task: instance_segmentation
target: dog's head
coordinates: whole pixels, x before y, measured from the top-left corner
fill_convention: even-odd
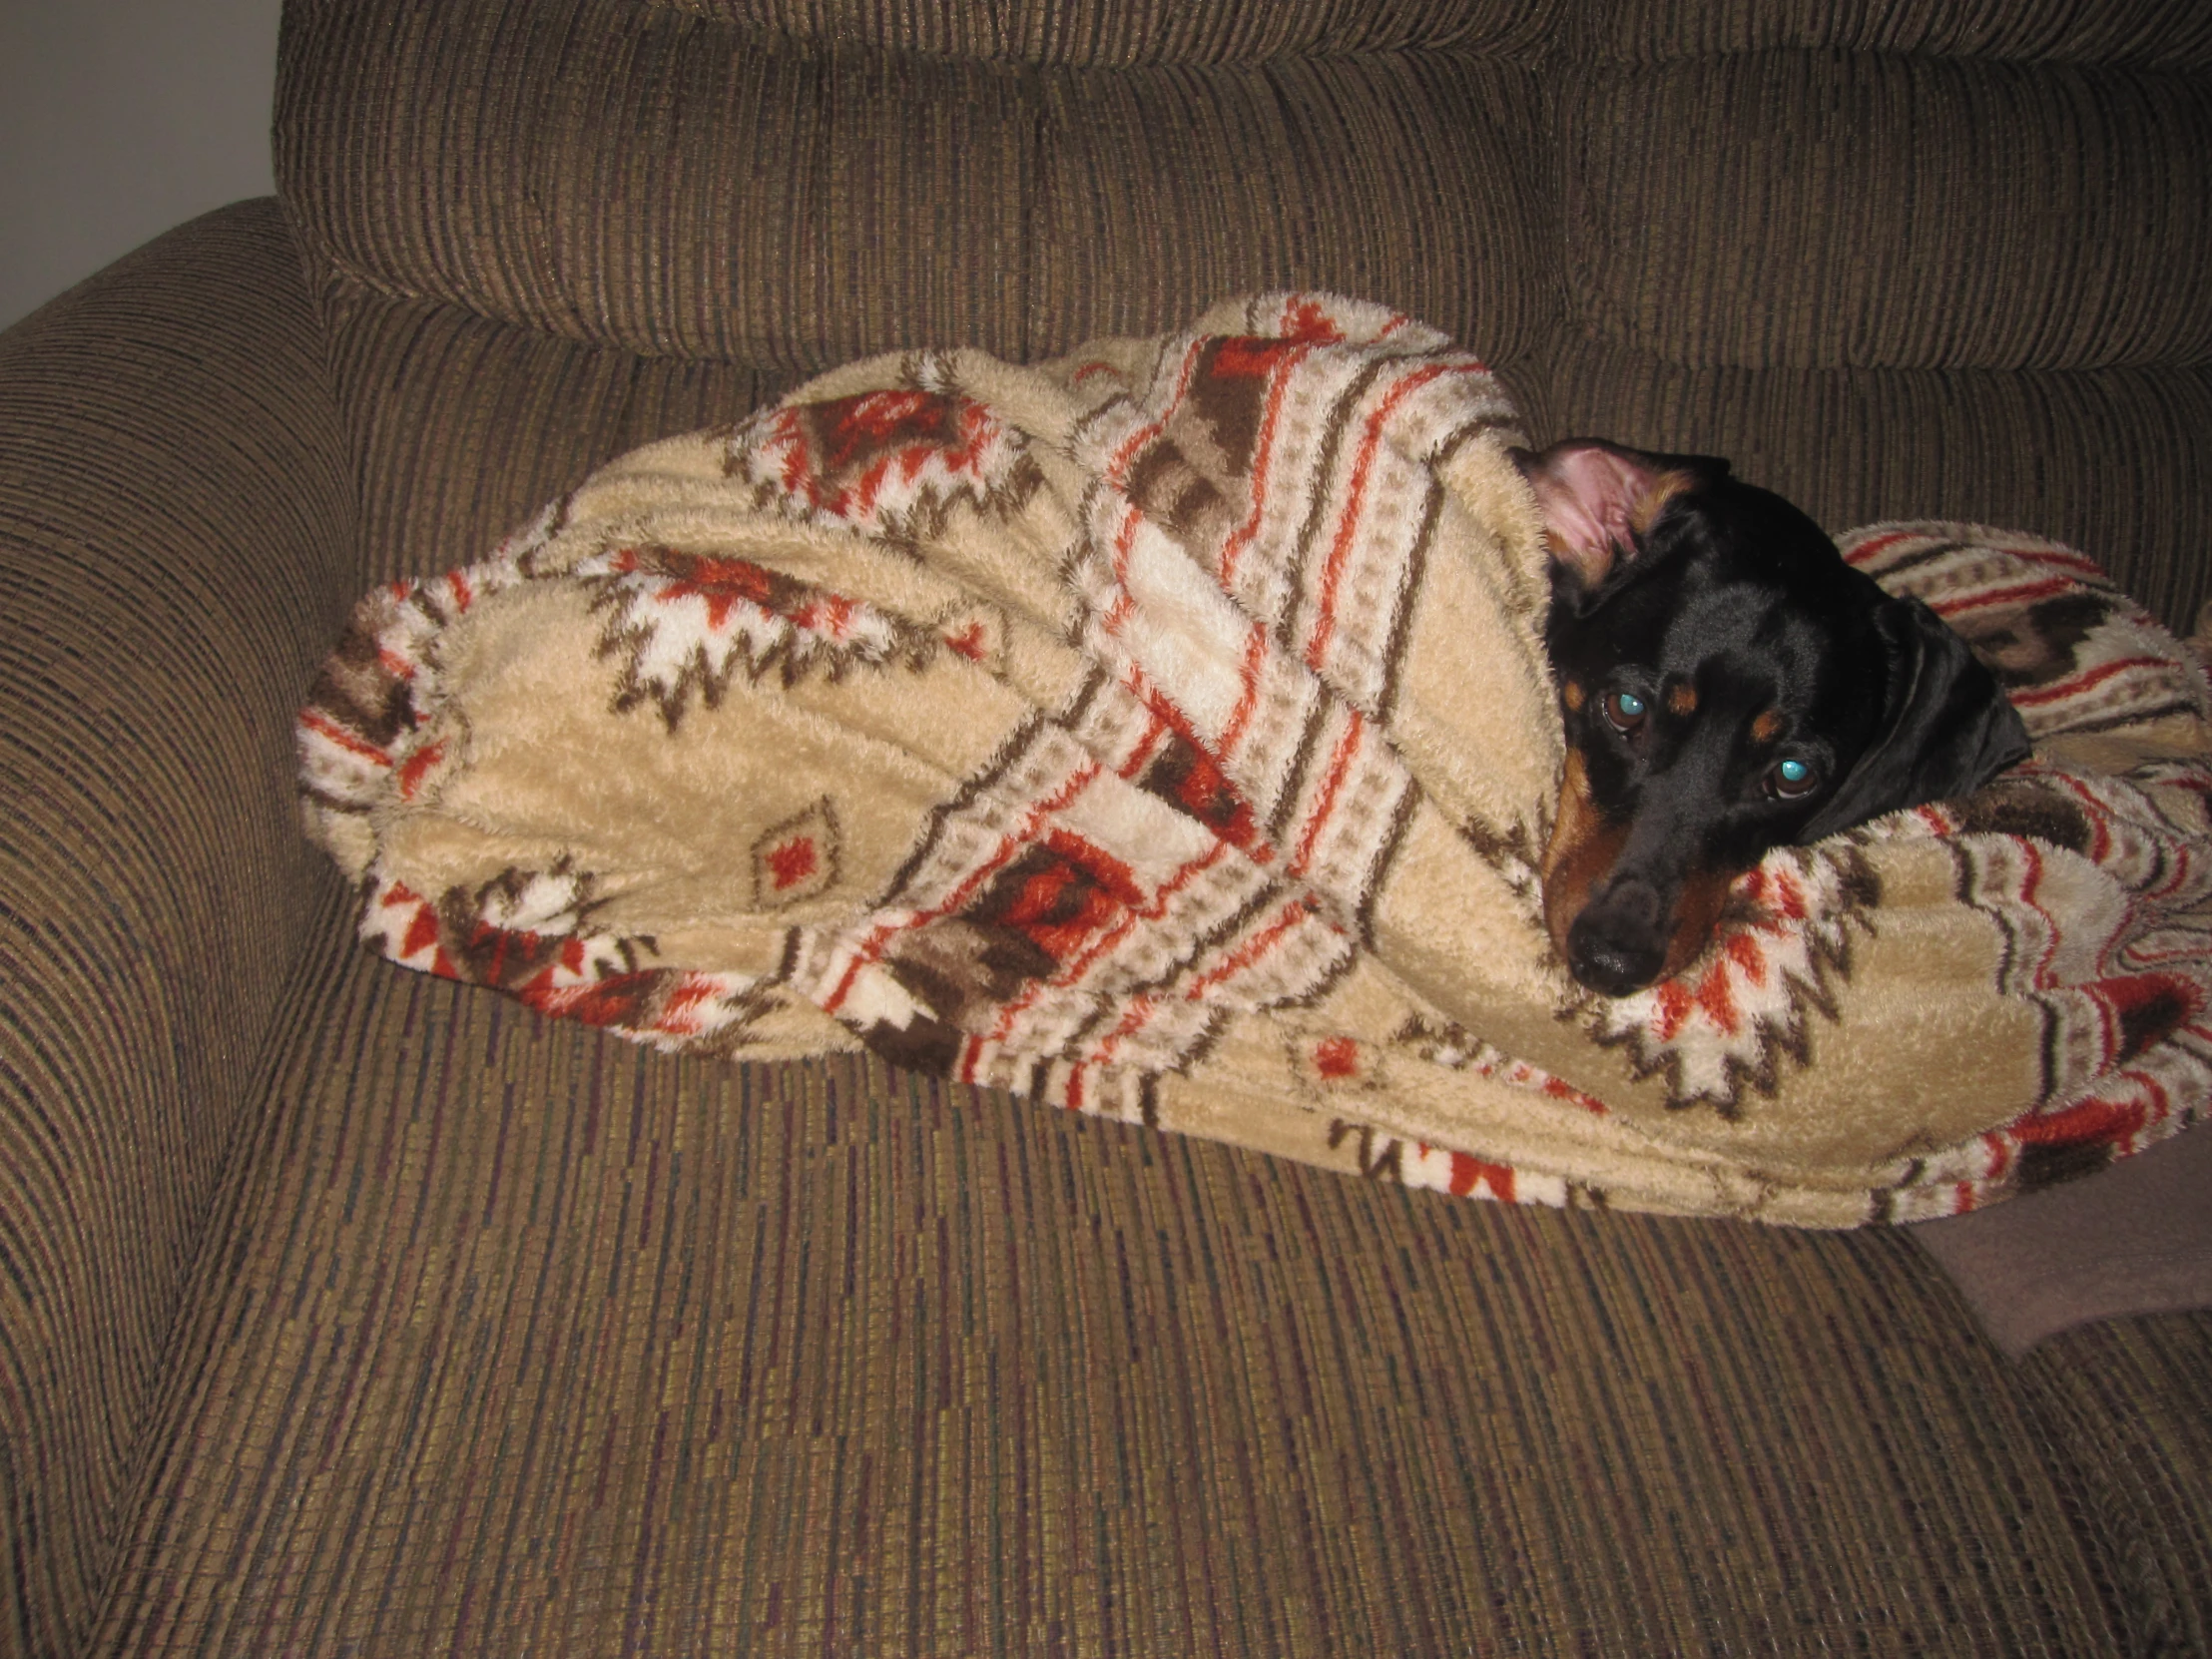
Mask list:
[[[1848,564],[1813,520],[1778,496],[1735,479],[1723,459],[1649,454],[1580,439],[1515,457],[1537,496],[1553,561],[1546,643],[1559,686],[1568,750],[1559,808],[1541,871],[1548,928],[1574,977],[1606,995],[1623,995],[1684,967],[1713,934],[1729,883],[1777,844],[1811,841],[1890,811],[1968,793],[2028,753],[2027,735],[1994,680],[1945,624],[1918,600],[1892,597]]]

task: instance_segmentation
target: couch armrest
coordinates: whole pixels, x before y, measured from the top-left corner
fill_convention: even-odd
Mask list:
[[[298,251],[274,199],[239,204],[172,232],[0,334],[0,1644],[37,1655],[70,1651],[93,1615],[134,1484],[202,1230],[254,1100],[258,1056],[295,954],[315,864],[293,811],[289,714],[357,586],[351,477]]]

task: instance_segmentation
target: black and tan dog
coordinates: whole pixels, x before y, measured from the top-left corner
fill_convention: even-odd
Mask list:
[[[1811,841],[1890,811],[1969,793],[2028,753],[2028,737],[1994,679],[1941,620],[1918,600],[1893,597],[1848,563],[1812,519],[1780,497],[1736,479],[1723,459],[1648,454],[1580,439],[1515,457],[1538,496],[1550,548],[1553,596],[1545,638],[1561,696],[1568,748],[1562,791],[1541,876],[1548,928],[1574,977],[1606,995],[1623,995],[1686,966],[1713,934],[1730,881],[1778,844]]]

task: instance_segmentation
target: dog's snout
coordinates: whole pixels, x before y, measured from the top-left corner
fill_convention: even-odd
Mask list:
[[[1577,982],[1603,995],[1625,996],[1690,965],[1718,926],[1735,869],[1692,858],[1684,868],[1684,852],[1663,830],[1677,820],[1663,811],[1649,820],[1641,842],[1630,825],[1600,812],[1591,796],[1584,760],[1578,750],[1569,750],[1557,812],[1542,868],[1546,927],[1568,970]]]
[[[1651,881],[1631,876],[1612,882],[1583,909],[1568,929],[1566,963],[1576,979],[1607,996],[1622,996],[1642,988],[1658,977],[1665,965],[1670,942],[1671,905]]]

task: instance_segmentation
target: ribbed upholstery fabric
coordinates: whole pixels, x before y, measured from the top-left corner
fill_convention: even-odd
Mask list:
[[[2212,1314],[2198,1312],[2089,1325],[2064,1333],[2030,1353],[2021,1369],[2043,1417],[2077,1472],[2084,1525],[2107,1540],[2109,1592],[2128,1651],[2146,1655],[2212,1654],[2212,1500],[2200,1476],[2212,1463]]]
[[[815,371],[858,355],[922,342],[976,344],[1017,359],[1048,355],[1099,333],[1172,327],[1226,292],[1292,282],[1366,292],[1451,328],[1482,331],[1500,356],[1558,310],[1532,225],[1540,222],[1521,143],[1535,121],[1535,84],[1524,67],[1455,55],[1086,72],[823,46],[620,0],[465,0],[432,8],[360,7],[316,2],[286,12],[276,171],[315,245],[340,267],[388,292],[455,302],[491,317],[654,354],[726,357],[781,371]]]
[[[2002,1369],[1910,1242],[1456,1204],[923,1082],[862,1061],[752,1069],[666,1059],[345,949],[326,910],[331,950],[298,990],[296,1039],[205,1292],[161,1465],[94,1649],[114,1653],[1039,1655],[1914,1653],[2086,1655],[2114,1650],[2101,1595]]]
[[[288,711],[353,589],[352,501],[296,251],[267,200],[197,222],[146,249],[0,336],[0,578],[7,596],[0,645],[0,1653],[70,1653],[92,1618],[139,1476],[205,1219],[256,1110],[256,1054],[308,922],[294,900],[311,867],[289,801]]]
[[[1511,52],[1535,48],[1550,38],[1565,7],[1559,0],[1276,0],[1261,6],[1234,0],[1079,0],[1071,5],[1022,0],[984,6],[926,4],[915,0],[641,0],[741,25],[812,39],[960,57],[1119,68],[1138,64],[1246,62],[1290,55],[1373,53],[1417,47]]]
[[[2194,0],[1707,0],[1692,6],[1674,0],[1622,0],[1576,8],[1567,26],[1577,50],[1640,62],[1788,48],[1829,48],[1947,57],[2212,68],[2212,13]]]
[[[1569,257],[1584,315],[1611,337],[1684,363],[1746,366],[2072,368],[2212,362],[2212,295],[2200,264],[2212,218],[2212,79],[2136,71],[1788,51],[1596,73],[1565,101],[1561,151]]]
[[[2186,635],[2212,586],[2212,369],[2159,369],[2064,372],[1778,370],[1685,367],[1624,347],[1578,340],[1560,349],[1546,378],[1553,393],[1545,429],[1553,436],[1594,432],[1646,447],[1729,456],[1740,474],[1795,500],[1832,531],[1895,518],[1950,518],[2035,530],[2088,551],[2149,607]]]
[[[1018,350],[1026,336],[1018,235],[1035,182],[1037,123],[1022,72],[978,64],[857,53],[818,56],[795,43],[621,0],[474,0],[415,8],[314,5],[286,10],[276,165],[312,239],[343,268],[397,293],[454,301],[485,315],[636,350],[812,369],[895,343],[918,324]],[[945,245],[975,250],[973,259],[934,259]]]
[[[736,363],[652,358],[495,323],[454,308],[385,298],[338,278],[324,293],[333,383],[360,481],[361,533],[367,581],[436,573],[485,558],[503,536],[610,457],[654,439],[735,420],[788,389],[778,378]]]
[[[1556,242],[1555,220],[1522,137],[1541,122],[1537,81],[1522,67],[1441,54],[1315,60],[1223,69],[1194,67],[1052,78],[1045,91],[1051,149],[1044,169],[1029,306],[1034,356],[1098,334],[1151,332],[1187,321],[1215,294],[1315,285],[1380,298],[1471,341],[1494,361],[1518,358],[1559,316],[1545,250]]]

